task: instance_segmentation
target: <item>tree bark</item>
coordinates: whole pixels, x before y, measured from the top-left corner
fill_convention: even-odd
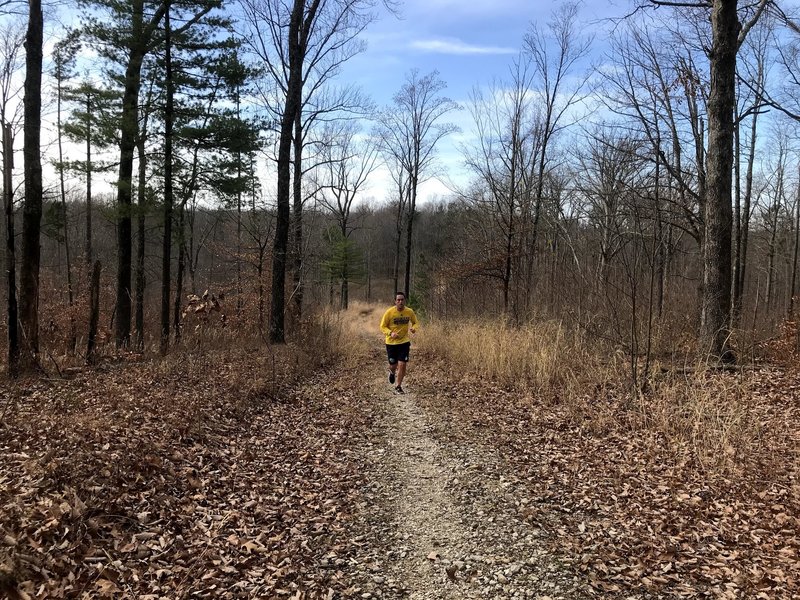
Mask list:
[[[737,15],[737,0],[715,0],[712,9],[711,88],[708,105],[708,118],[707,187],[703,257],[704,270],[701,321],[701,340],[703,351],[711,358],[734,362],[734,356],[729,346],[731,295],[732,168],[733,158],[733,110],[735,98],[736,59],[740,26]]]
[[[171,3],[167,0],[164,18],[165,42],[165,67],[166,101],[164,118],[165,126],[164,179],[164,228],[162,248],[161,326],[160,353],[164,356],[168,350],[170,335],[170,320],[172,228],[173,198],[172,166],[173,144],[174,98],[174,87],[172,71],[170,8]]]
[[[117,211],[117,243],[118,247],[115,316],[115,342],[117,347],[125,347],[130,343],[132,252],[132,229],[131,214],[133,161],[138,128],[138,103],[141,69],[145,51],[143,40],[131,48],[129,59],[125,74],[122,107],[120,139],[120,160],[118,180]],[[141,0],[137,0],[134,5],[133,33],[142,33],[143,6]]]
[[[738,322],[741,313],[747,264],[747,250],[748,244],[750,211],[752,195],[757,133],[757,125],[759,112],[755,111],[752,117],[748,152],[743,205],[737,213],[737,222],[735,244],[735,255],[733,279],[733,313],[732,317],[733,323]],[[761,95],[757,93],[755,102],[760,103]]]
[[[293,205],[293,289],[294,313],[298,321],[302,318],[303,286],[302,273],[303,265],[303,242],[302,235],[303,231],[302,172],[302,152],[303,148],[302,129],[302,111],[298,110],[295,118],[294,137]]]
[[[65,171],[63,153],[61,113],[62,109],[63,78],[59,75],[57,83],[57,128],[58,164],[61,204],[64,221],[63,237],[65,252],[67,287],[70,327],[69,350],[71,354],[74,354],[77,342],[76,326],[72,309],[74,302],[74,292],[71,267],[71,257],[69,241],[66,195],[64,169]]]
[[[144,348],[144,299],[146,282],[145,269],[145,230],[146,208],[146,163],[145,142],[143,132],[137,141],[138,153],[137,217],[137,247],[135,281],[135,314],[134,318],[136,335],[135,348],[141,352]]]
[[[794,231],[793,234],[793,252],[791,265],[790,288],[790,295],[787,316],[788,320],[794,320],[795,312],[795,301],[798,259],[800,252],[800,187],[798,187],[795,197],[795,202],[793,220]],[[797,344],[800,348],[800,335],[797,335]]]
[[[141,69],[154,29],[164,16],[166,4],[160,4],[145,25],[144,18],[144,0],[131,0],[131,43],[125,72],[120,127],[120,160],[118,180],[117,207],[117,226],[118,260],[115,311],[116,318],[115,341],[117,347],[127,347],[130,342],[131,314],[132,300],[131,290],[132,268],[132,183],[134,155],[139,128],[138,115],[138,103],[141,84]]]
[[[23,211],[23,229],[20,278],[20,322],[22,331],[21,364],[22,369],[32,369],[36,366],[39,349],[39,326],[38,319],[40,252],[40,232],[42,212],[42,174],[40,136],[41,128],[41,86],[43,51],[43,14],[40,0],[29,0],[29,18],[25,44],[26,50],[26,75],[24,87],[24,165],[25,197]]]
[[[186,267],[186,259],[187,255],[186,248],[184,241],[185,221],[185,203],[182,202],[179,207],[177,236],[178,240],[178,259],[176,281],[173,311],[173,324],[174,334],[176,342],[181,338],[181,314],[183,290]]]
[[[86,104],[87,115],[86,124],[86,220],[85,245],[84,249],[86,268],[87,275],[91,268],[93,258],[92,241],[92,191],[91,144],[92,140],[91,135],[92,112],[91,95],[87,91]]]
[[[99,319],[99,306],[100,284],[101,265],[100,261],[96,261],[92,270],[90,286],[90,305],[89,330],[87,340],[87,350],[86,359],[88,364],[94,364],[96,359],[95,355],[96,341]]]
[[[19,319],[17,299],[16,274],[15,227],[13,205],[13,136],[11,124],[3,123],[3,189],[6,226],[6,257],[7,279],[8,355],[8,375],[14,377],[18,374],[20,349],[19,342]]]
[[[284,111],[281,122],[278,157],[277,206],[276,228],[273,249],[273,259],[269,340],[273,343],[285,343],[285,290],[286,270],[290,217],[290,205],[291,187],[290,174],[293,131],[296,117],[301,105],[303,85],[302,69],[310,28],[313,23],[321,0],[312,0],[306,12],[304,0],[294,0],[288,31],[288,44],[289,74]]]
[[[406,256],[404,280],[404,289],[405,297],[409,298],[411,290],[410,289],[412,260],[412,252],[413,244],[412,239],[416,202],[418,177],[416,170],[411,177],[407,219],[406,242]],[[414,150],[419,154],[419,144]],[[416,169],[419,164],[418,159],[414,164]]]

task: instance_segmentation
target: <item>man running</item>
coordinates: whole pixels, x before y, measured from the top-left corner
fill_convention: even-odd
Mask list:
[[[410,342],[409,333],[416,333],[417,319],[413,310],[405,305],[406,300],[404,292],[398,291],[395,297],[395,305],[386,310],[381,320],[380,329],[384,333],[389,366],[389,373],[388,378],[390,384],[396,384],[395,389],[397,393],[404,393],[402,386],[410,351]]]

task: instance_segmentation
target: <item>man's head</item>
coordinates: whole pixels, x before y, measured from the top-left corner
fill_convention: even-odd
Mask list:
[[[398,310],[402,310],[405,306],[405,302],[406,300],[404,292],[398,291],[395,296],[395,306]]]

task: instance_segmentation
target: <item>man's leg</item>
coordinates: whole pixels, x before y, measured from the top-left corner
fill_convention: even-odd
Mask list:
[[[389,360],[389,383],[394,384],[396,379],[397,363],[396,361]]]
[[[396,387],[402,387],[402,383],[405,375],[406,369],[406,365],[407,365],[406,361],[398,361],[397,366]]]

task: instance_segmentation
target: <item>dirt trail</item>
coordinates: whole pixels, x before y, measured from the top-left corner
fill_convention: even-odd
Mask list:
[[[396,529],[395,537],[401,542],[396,550],[398,560],[394,570],[404,581],[402,587],[409,591],[411,598],[436,597],[455,577],[460,550],[467,538],[467,533],[459,517],[459,511],[447,489],[454,476],[455,468],[438,443],[432,439],[425,415],[416,404],[414,393],[386,397],[387,392],[376,390],[376,396],[387,402],[383,420],[385,447],[384,458],[377,463],[382,467],[379,472],[388,478],[387,485],[394,493],[387,508]],[[428,596],[430,591],[436,591],[436,595]]]
[[[575,583],[543,548],[543,531],[528,524],[522,516],[513,480],[507,475],[496,452],[478,440],[470,439],[457,442],[445,433],[450,425],[435,411],[425,407],[431,399],[430,375],[423,366],[415,366],[408,377],[405,395],[396,395],[386,380],[377,378],[375,366],[382,359],[377,355],[360,374],[364,402],[379,415],[365,451],[368,458],[370,501],[363,507],[366,533],[364,562],[369,565],[361,598],[399,597],[416,599],[505,598],[581,598]]]

